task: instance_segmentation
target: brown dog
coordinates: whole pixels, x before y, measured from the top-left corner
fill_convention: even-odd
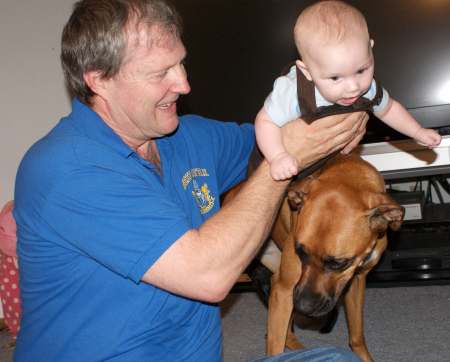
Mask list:
[[[403,220],[404,208],[396,203],[386,194],[384,180],[375,168],[355,154],[345,155],[338,154],[313,174],[288,189],[287,196],[283,202],[271,236],[282,251],[280,266],[271,279],[271,291],[269,303],[267,341],[267,355],[274,355],[284,352],[285,345],[290,349],[306,348],[295,339],[290,327],[293,319],[293,311],[309,316],[318,317],[325,315],[332,310],[345,287],[350,284],[344,300],[349,328],[350,344],[353,351],[366,361],[373,361],[366,347],[363,332],[363,308],[366,275],[376,265],[387,245],[386,230],[389,225],[394,231],[399,229]]]

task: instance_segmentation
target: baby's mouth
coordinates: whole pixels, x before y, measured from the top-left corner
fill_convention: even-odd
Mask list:
[[[359,97],[360,96],[354,96],[356,97],[347,98],[343,98],[342,97],[341,102],[347,105],[353,104]]]

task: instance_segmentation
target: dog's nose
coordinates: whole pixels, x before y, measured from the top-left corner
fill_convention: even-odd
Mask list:
[[[294,308],[296,312],[307,316],[314,317],[320,317],[325,315],[329,313],[333,308],[335,304],[334,299],[328,296],[318,294],[311,291],[303,290],[299,287],[297,285],[294,289],[293,298],[294,296]]]

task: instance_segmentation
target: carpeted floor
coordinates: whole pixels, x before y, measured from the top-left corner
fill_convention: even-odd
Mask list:
[[[0,351],[0,362],[12,362],[13,358],[14,349],[7,349],[9,350]],[[0,335],[0,348],[4,347],[9,343],[13,341],[12,337],[11,336],[8,332],[1,332]]]
[[[439,286],[402,287],[388,288],[367,288],[364,312],[365,333],[366,343],[373,359],[378,362],[450,362],[450,285]],[[255,293],[231,293],[221,304],[223,328],[223,362],[244,362],[265,354],[267,309]],[[321,335],[315,330],[303,330],[296,328],[295,333],[298,340],[309,348],[328,346],[348,348],[348,336],[345,312],[341,306],[338,320],[331,334]]]

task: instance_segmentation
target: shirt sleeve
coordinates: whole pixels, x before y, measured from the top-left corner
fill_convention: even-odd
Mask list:
[[[379,105],[373,107],[374,112],[375,112],[379,111],[385,108],[389,100],[389,95],[387,91],[383,88],[382,89],[382,97],[381,101]],[[375,97],[376,93],[377,92],[375,79],[373,79],[370,87],[367,93],[362,96],[366,98],[372,101]]]
[[[287,123],[300,117],[298,110],[297,90],[296,73],[295,65],[293,66],[288,74],[285,76],[280,77],[275,81],[273,90],[266,99],[264,104],[264,108],[266,112],[272,120],[275,123],[280,127]]]
[[[246,124],[238,125],[232,122],[218,122],[210,121],[209,128],[211,140],[211,144],[214,145],[213,150],[216,161],[216,169],[219,192],[221,194],[244,179],[249,157],[255,143],[254,126],[250,124]]]
[[[186,163],[195,168],[199,167],[206,169],[212,178],[209,181],[212,188],[214,183],[217,187],[218,196],[245,178],[245,172],[250,154],[253,148],[255,142],[254,125],[247,123],[239,125],[234,122],[222,122],[208,119],[194,115],[187,115],[180,118],[179,127],[180,132],[177,132],[174,136],[174,142],[178,151],[178,157],[186,157]],[[181,173],[189,170],[189,167]]]

